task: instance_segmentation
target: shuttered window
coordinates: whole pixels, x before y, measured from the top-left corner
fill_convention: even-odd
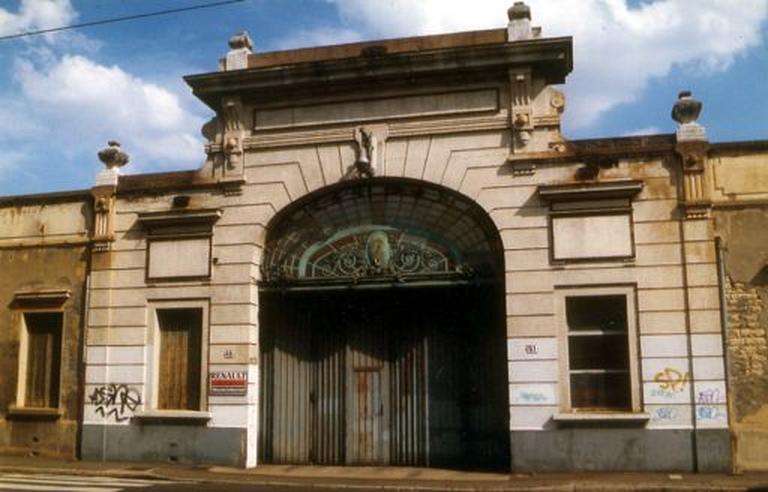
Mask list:
[[[157,309],[157,316],[160,341],[158,387],[158,409],[200,410],[201,390],[201,347],[203,308],[174,308],[172,309]]]
[[[27,333],[27,350],[24,407],[57,408],[59,404],[59,397],[61,354],[62,313],[25,313],[24,317]]]

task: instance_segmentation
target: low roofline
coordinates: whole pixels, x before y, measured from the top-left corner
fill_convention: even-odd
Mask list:
[[[768,140],[746,140],[744,141],[733,141],[713,143],[711,145],[711,151],[718,152],[743,151],[743,150],[756,151],[768,151]]]
[[[41,193],[16,195],[0,196],[0,206],[26,205],[31,204],[59,203],[70,202],[91,201],[91,190],[87,189],[80,190],[76,190],[60,192]]]

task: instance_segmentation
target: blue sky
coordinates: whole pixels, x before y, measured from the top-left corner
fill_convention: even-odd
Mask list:
[[[88,188],[101,168],[95,154],[110,138],[120,141],[133,159],[125,171],[131,173],[197,168],[203,161],[201,126],[212,114],[190,94],[181,77],[187,74],[215,71],[218,58],[226,52],[229,35],[244,29],[251,33],[257,52],[391,37],[503,27],[511,0],[248,0],[234,5],[0,42],[0,196]],[[668,114],[679,90],[690,89],[705,103],[701,120],[712,141],[768,139],[768,0],[530,0],[534,25],[542,26],[544,36],[573,35],[576,67],[564,87],[567,97],[564,132],[568,139],[672,132],[675,127]],[[205,3],[212,0],[5,0],[0,3],[0,35]]]

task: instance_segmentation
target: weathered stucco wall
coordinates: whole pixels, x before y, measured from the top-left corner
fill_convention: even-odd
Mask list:
[[[87,226],[88,206],[84,200],[75,198],[75,202],[0,206],[0,327],[0,453],[15,453],[72,456],[76,455],[77,425],[81,402],[78,391],[81,360],[82,307],[87,264]],[[18,383],[25,377],[19,374],[19,352],[24,313],[33,311],[57,311],[63,313],[58,416],[36,416],[15,412],[14,416],[7,413],[15,407],[24,407],[24,403],[17,400]],[[35,303],[20,305],[13,300],[18,292],[39,292],[53,290],[69,292],[69,298],[55,305]]]
[[[734,419],[733,430],[736,441],[736,467],[742,470],[768,470],[768,271],[765,266],[768,261],[768,207],[758,207],[721,209],[716,212],[716,229],[724,240],[726,251],[726,280],[728,365],[732,407]]]

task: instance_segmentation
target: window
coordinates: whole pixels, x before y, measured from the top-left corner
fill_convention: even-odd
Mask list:
[[[20,386],[19,402],[23,402],[23,407],[46,408],[57,408],[59,404],[60,374],[61,362],[61,337],[63,316],[61,312],[28,312],[23,314],[24,330],[22,337],[22,345],[20,381],[22,377],[24,382]]]
[[[179,308],[157,309],[157,333],[159,337],[157,391],[157,408],[169,410],[201,410],[202,344],[203,320],[203,307],[198,308]]]
[[[577,412],[632,412],[638,410],[639,400],[637,386],[634,293],[632,287],[619,287],[600,289],[570,289],[560,291],[560,307],[564,372],[566,376],[563,386],[563,406],[566,411]]]

